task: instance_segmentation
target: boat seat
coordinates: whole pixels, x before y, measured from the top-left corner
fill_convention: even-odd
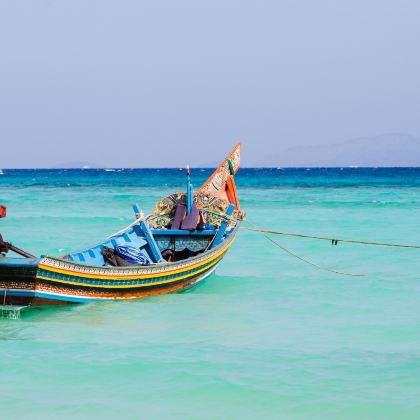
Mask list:
[[[182,222],[181,226],[181,230],[183,230],[194,231],[196,228],[198,224],[199,216],[199,211],[198,207],[194,204],[193,204],[190,212],[185,218]]]
[[[185,216],[186,212],[186,206],[182,204],[178,204],[178,206],[176,208],[175,215],[173,221],[171,225],[171,230],[176,230],[180,228]]]

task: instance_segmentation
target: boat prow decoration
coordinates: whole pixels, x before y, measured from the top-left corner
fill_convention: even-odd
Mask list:
[[[234,180],[234,176],[240,168],[241,149],[241,145],[239,142],[228,156],[219,166],[199,190],[202,193],[215,196],[234,204],[237,210],[240,210],[239,201]]]
[[[216,268],[232,244],[243,218],[234,180],[240,164],[240,147],[239,143],[200,189],[194,193],[188,177],[187,192],[178,192],[159,200],[151,214],[145,217],[138,206],[134,206],[136,218],[130,225],[99,243],[87,249],[60,257],[31,258],[14,258],[6,254],[8,248],[4,247],[0,259],[0,305],[47,305],[108,300],[139,298],[145,296],[178,291],[191,287],[208,277]]]

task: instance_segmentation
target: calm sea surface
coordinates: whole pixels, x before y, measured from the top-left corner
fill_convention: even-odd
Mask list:
[[[243,230],[216,273],[202,285],[186,293],[158,296],[135,301],[93,304],[30,311],[18,320],[0,320],[0,418],[159,418],[410,419],[420,419],[420,250],[340,244],[294,238],[276,237],[280,244],[312,261],[341,271],[366,274],[366,277],[345,277],[314,269],[278,249],[260,235]],[[250,221],[261,228],[355,239],[420,244],[420,169],[242,169],[237,176],[240,199]],[[130,170],[5,170],[0,177],[0,202],[8,207],[8,218],[0,220],[0,231],[6,239],[33,253],[59,255],[85,247],[124,227],[134,219],[130,204],[137,202],[148,212],[159,197],[184,188],[184,170]],[[192,171],[194,186],[198,186],[211,174],[209,170]]]

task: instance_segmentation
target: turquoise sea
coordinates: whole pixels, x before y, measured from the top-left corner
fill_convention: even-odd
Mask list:
[[[310,267],[276,247],[260,235],[243,229],[219,268],[204,284],[186,293],[165,295],[136,301],[93,304],[29,311],[18,320],[0,319],[0,418],[66,418],[299,419],[419,419],[420,413],[420,250],[343,244],[276,236],[275,240],[292,251],[316,263],[342,271],[366,274],[362,277],[341,276]],[[251,222],[261,228],[344,238],[420,244],[420,169],[241,169],[237,176],[241,204]],[[59,255],[95,243],[134,220],[130,204],[137,202],[148,212],[159,197],[184,188],[184,171],[176,169],[144,170],[6,170],[0,177],[0,202],[8,207],[8,218],[0,220],[0,231],[7,240],[33,253]],[[193,184],[198,187],[210,174],[210,170],[192,170]]]

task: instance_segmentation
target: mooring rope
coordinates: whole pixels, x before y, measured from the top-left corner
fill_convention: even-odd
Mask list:
[[[290,255],[309,265],[318,269],[340,275],[356,277],[363,277],[367,274],[358,274],[338,271],[328,267],[322,266],[302,257],[283,246],[267,235],[267,233],[273,233],[272,231],[268,231],[260,229],[258,229],[254,226],[254,228],[249,228],[243,227],[243,229],[260,233],[269,241]],[[253,224],[247,220],[245,221],[253,227]]]
[[[351,240],[341,239],[330,237],[323,237],[307,235],[302,234],[285,232],[266,230],[262,229],[252,228],[243,227],[243,229],[256,232],[268,234],[279,235],[312,239],[330,241],[333,245],[337,245],[338,242],[359,244],[366,245],[381,246],[396,247],[409,248],[420,249],[420,246],[418,245],[401,244],[391,243],[373,242],[358,240]]]

